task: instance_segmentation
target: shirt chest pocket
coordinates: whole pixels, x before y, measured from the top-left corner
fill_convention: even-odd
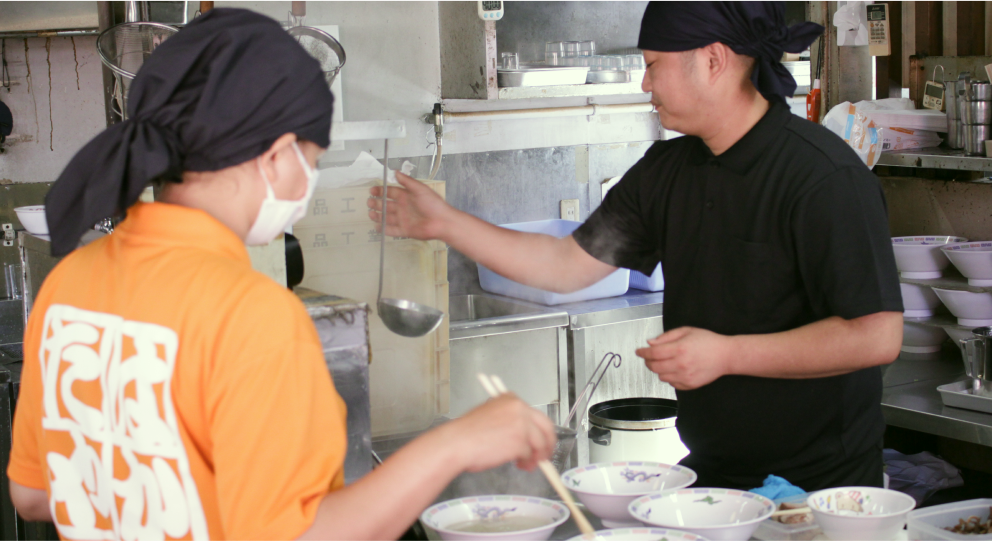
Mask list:
[[[724,275],[723,292],[727,308],[744,317],[761,319],[752,323],[760,327],[766,323],[770,325],[787,313],[791,313],[797,298],[801,295],[800,286],[797,282],[792,261],[775,243],[748,241],[733,237],[728,238],[724,261],[725,268]]]

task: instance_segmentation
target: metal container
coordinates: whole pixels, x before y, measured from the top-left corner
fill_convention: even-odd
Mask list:
[[[592,70],[588,72],[585,83],[589,84],[610,83],[625,83],[630,82],[630,72],[622,70]]]
[[[942,402],[947,406],[972,410],[992,414],[992,395],[975,394],[972,381],[959,381],[953,383],[940,386],[937,389],[941,396]]]
[[[971,390],[973,394],[992,398],[992,327],[980,327],[972,330],[973,337],[961,341],[965,347],[964,363],[965,367],[965,374],[972,379]]]
[[[957,92],[958,81],[945,81],[945,90],[944,107],[949,120],[956,120],[960,118],[958,112],[957,103],[958,99]]]
[[[992,101],[967,101],[960,102],[959,111],[963,114],[960,118],[963,124],[970,125],[978,125],[989,124],[992,119]]]
[[[531,406],[546,408],[552,417],[568,414],[568,404],[567,338],[568,314],[563,311],[499,297],[484,295],[453,296],[449,299],[450,388],[450,416],[461,416],[486,400],[488,396],[477,380],[478,372],[501,376],[508,388]]]
[[[525,67],[515,70],[505,70],[501,69],[497,71],[497,81],[499,87],[522,87],[585,84],[589,67],[560,67]]]
[[[983,82],[972,82],[968,87],[967,98],[971,101],[988,101],[992,100],[992,84]]]
[[[680,440],[676,426],[677,401],[659,398],[626,398],[599,403],[589,409],[590,462],[595,463],[623,461],[648,461],[675,464],[687,455],[688,451]]]
[[[953,120],[949,118],[948,121],[947,144],[952,149],[961,149],[964,145],[963,125],[960,120],[954,119]]]
[[[370,360],[368,307],[365,303],[322,293],[297,286],[293,291],[304,304],[314,324],[321,342],[325,363],[332,377],[336,390],[346,404],[347,412],[347,451],[344,464],[345,482],[350,484],[371,471],[372,467],[370,387],[369,382],[369,368]]]
[[[963,148],[968,155],[985,155],[985,149],[984,142],[990,138],[990,125],[963,125],[964,139],[964,144]]]

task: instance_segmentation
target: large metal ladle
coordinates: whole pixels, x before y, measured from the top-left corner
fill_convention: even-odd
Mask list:
[[[423,336],[435,330],[440,324],[444,317],[444,313],[434,308],[407,300],[388,298],[382,298],[386,234],[388,158],[388,140],[385,141],[383,163],[384,167],[382,191],[382,232],[380,258],[379,281],[377,304],[379,316],[388,329],[399,335],[413,338]]]

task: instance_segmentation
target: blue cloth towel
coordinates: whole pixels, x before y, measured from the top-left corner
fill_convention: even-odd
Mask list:
[[[764,482],[762,487],[751,489],[749,492],[755,493],[773,500],[805,494],[806,491],[789,483],[786,479],[773,475],[768,475]]]

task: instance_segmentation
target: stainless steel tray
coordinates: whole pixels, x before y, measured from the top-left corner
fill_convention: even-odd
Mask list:
[[[937,388],[945,405],[960,408],[983,412],[992,414],[992,397],[983,396],[972,394],[971,389],[971,380],[966,380],[940,386]]]
[[[497,69],[497,82],[499,87],[521,87],[567,85],[585,84],[589,67],[526,67],[519,69]]]
[[[585,80],[586,84],[617,83],[625,83],[630,82],[630,73],[622,70],[599,70],[593,71],[589,71]]]

